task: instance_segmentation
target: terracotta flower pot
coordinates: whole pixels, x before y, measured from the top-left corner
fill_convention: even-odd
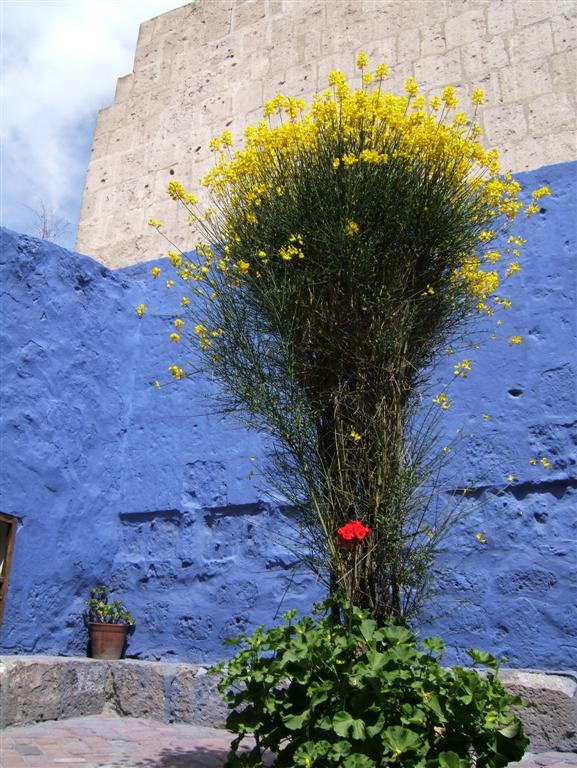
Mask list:
[[[89,623],[90,644],[91,650],[91,657],[95,659],[116,660],[120,659],[123,652],[127,634],[129,627],[125,624]]]

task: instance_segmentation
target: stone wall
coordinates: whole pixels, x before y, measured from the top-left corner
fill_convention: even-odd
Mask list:
[[[223,657],[222,638],[260,624],[270,624],[289,607],[306,610],[321,588],[308,573],[296,570],[288,548],[297,534],[290,511],[281,499],[270,499],[257,475],[266,453],[263,439],[214,414],[210,382],[194,376],[175,384],[166,370],[173,361],[186,367],[185,354],[167,341],[171,321],[181,312],[179,291],[149,277],[149,263],[112,271],[91,259],[44,242],[3,231],[0,266],[2,419],[4,465],[0,485],[0,510],[20,519],[0,644],[5,653],[85,654],[88,637],[82,615],[90,587],[109,582],[138,620],[127,651],[130,657],[203,662]],[[465,648],[478,647],[508,658],[509,666],[569,670],[577,666],[577,616],[573,608],[577,585],[577,486],[576,319],[575,205],[577,190],[576,162],[520,174],[520,182],[529,189],[548,184],[553,191],[536,217],[520,223],[527,241],[523,270],[506,284],[515,309],[504,316],[496,338],[469,352],[473,372],[454,384],[442,431],[450,446],[459,428],[471,436],[452,466],[453,487],[470,487],[468,511],[438,559],[438,595],[415,625],[421,634],[441,634],[449,647],[448,661],[466,662]],[[452,380],[453,357],[437,372],[441,381]],[[551,464],[549,470],[528,463],[545,455]],[[133,310],[143,301],[150,308],[140,321]],[[524,336],[521,346],[507,346],[511,334]],[[474,537],[483,531],[485,545]]]
[[[163,241],[145,225],[150,216],[160,221],[183,249],[191,248],[191,235],[177,207],[165,194],[167,183],[176,178],[192,189],[211,164],[208,139],[229,127],[238,142],[246,125],[259,119],[262,101],[279,92],[308,97],[325,86],[328,72],[337,67],[353,78],[355,53],[364,48],[374,64],[384,61],[391,67],[390,90],[399,91],[405,78],[413,74],[426,95],[452,83],[467,101],[474,86],[484,87],[488,100],[481,117],[487,144],[501,149],[504,168],[519,171],[575,159],[576,97],[575,56],[577,3],[573,0],[197,0],[141,25],[133,72],[118,80],[114,104],[99,113],[86,182],[76,246],[112,268],[163,256]]]
[[[213,727],[223,727],[227,709],[216,687],[218,678],[207,673],[206,668],[199,665],[125,661],[102,661],[74,658],[32,656],[23,658],[0,657],[0,727],[106,713],[171,722],[181,722]],[[577,677],[569,674],[561,675],[501,670],[499,674],[505,686],[512,692],[526,699],[529,705],[519,711],[532,752],[552,750],[577,751]]]

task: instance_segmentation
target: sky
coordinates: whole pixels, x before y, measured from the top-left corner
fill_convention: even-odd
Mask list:
[[[185,4],[186,0],[0,0],[1,71],[0,94],[0,224],[22,233],[38,235],[38,212],[44,207],[53,220],[68,223],[61,234],[51,239],[71,249],[74,245],[83,189],[97,113],[113,101],[117,79],[131,72],[140,23],[167,11]]]

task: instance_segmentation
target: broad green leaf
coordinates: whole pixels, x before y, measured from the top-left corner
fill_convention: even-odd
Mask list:
[[[350,714],[340,709],[334,716],[332,720],[332,725],[335,732],[338,736],[345,737],[347,736],[352,725],[353,719]]]
[[[367,642],[372,639],[376,628],[376,622],[372,619],[365,619],[361,622],[360,629],[361,633],[363,637]]]
[[[522,736],[522,729],[521,724],[517,719],[511,723],[503,727],[498,729],[499,733],[504,736],[508,738],[515,738],[521,734]]]
[[[333,718],[333,728],[336,734],[343,737],[348,736],[351,730],[353,738],[361,740],[365,734],[365,729],[363,720],[354,718],[348,713],[342,710],[337,712]]]
[[[413,635],[407,628],[400,626],[392,625],[381,629],[386,640],[395,645],[403,643],[410,643],[413,639]]]
[[[446,752],[441,752],[438,757],[438,762],[439,768],[461,768],[461,761],[458,754],[452,751]]]
[[[499,666],[497,661],[494,656],[493,656],[487,652],[481,651],[474,649],[468,649],[466,652],[475,664],[483,665],[496,670]]]
[[[291,715],[287,717],[283,717],[283,722],[288,730],[296,730],[302,727],[303,724],[309,713],[307,712],[296,715]]]
[[[344,757],[350,753],[352,747],[349,741],[345,740],[341,740],[332,746],[329,755],[332,759],[336,759]]]
[[[362,754],[354,754],[347,757],[342,764],[343,768],[375,768],[376,762],[366,755]]]
[[[363,720],[359,719],[353,719],[352,726],[352,735],[354,739],[360,740],[365,737],[365,725]]]
[[[440,655],[444,654],[445,644],[441,638],[437,637],[430,637],[423,639],[422,644],[423,649],[428,650],[435,654]]]
[[[418,748],[421,743],[421,736],[415,732],[401,726],[393,726],[386,729],[383,733],[383,740],[393,751],[397,751],[401,754],[409,750]]]

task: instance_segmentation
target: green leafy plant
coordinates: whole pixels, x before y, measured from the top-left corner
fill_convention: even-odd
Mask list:
[[[90,594],[90,598],[86,601],[87,611],[87,618],[89,623],[126,624],[133,627],[136,623],[134,618],[124,606],[120,600],[113,600],[109,602],[108,589],[107,585],[100,585],[91,589]]]
[[[288,766],[362,768],[396,765],[406,768],[441,768],[498,767],[521,758],[527,743],[520,720],[511,711],[511,706],[524,703],[506,691],[497,676],[498,664],[490,654],[474,650],[467,651],[473,663],[488,667],[488,673],[481,675],[476,669],[457,667],[450,669],[440,666],[444,645],[439,638],[425,638],[418,647],[415,635],[404,626],[389,621],[379,625],[368,613],[350,603],[337,603],[338,612],[346,616],[344,623],[335,618],[334,598],[315,607],[315,618],[307,616],[293,623],[295,611],[284,615],[284,624],[266,631],[261,627],[250,636],[242,635],[226,642],[241,647],[228,666],[218,665],[212,671],[226,671],[218,686],[232,708],[226,726],[238,735],[231,745],[227,766],[262,766],[264,752],[269,749],[275,756],[273,765],[279,768]],[[244,737],[253,735],[256,745],[248,752],[238,751]]]

